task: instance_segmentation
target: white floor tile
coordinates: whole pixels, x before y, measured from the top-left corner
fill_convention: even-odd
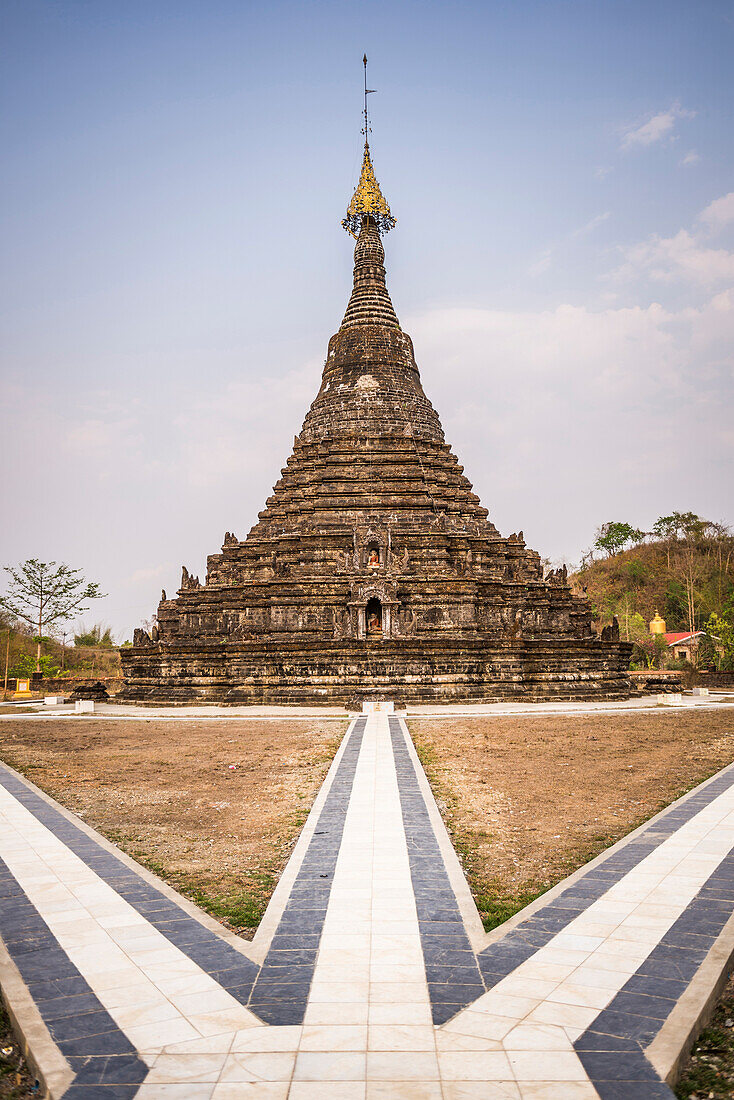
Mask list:
[[[349,1052],[307,1052],[302,1051],[297,1054],[294,1073],[294,1081],[365,1081],[366,1057],[365,1053]]]
[[[508,1056],[513,1075],[519,1083],[527,1082],[578,1081],[588,1081],[587,1076],[575,1052],[547,1051],[508,1051]]]
[[[435,1052],[397,1052],[367,1051],[367,1081],[386,1080],[392,1081],[409,1080],[420,1080],[427,1081],[439,1079],[438,1062]]]

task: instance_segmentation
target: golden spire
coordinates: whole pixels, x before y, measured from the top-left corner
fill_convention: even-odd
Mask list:
[[[649,624],[649,630],[651,635],[660,634],[664,634],[666,631],[666,622],[659,614],[658,609],[656,608],[654,617]]]
[[[370,130],[367,106],[367,96],[375,90],[368,89],[366,76],[367,62],[366,54],[363,58],[364,72],[364,126],[363,131],[365,138],[364,154],[359,182],[348,207],[346,216],[342,222],[343,227],[355,237],[362,225],[364,217],[372,218],[383,235],[394,227],[396,220],[391,213],[389,206],[381,191],[372,166],[368,138]]]

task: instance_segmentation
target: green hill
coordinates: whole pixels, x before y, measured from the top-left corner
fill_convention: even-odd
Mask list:
[[[607,524],[598,532],[596,541],[580,569],[569,578],[575,593],[587,595],[601,628],[617,616],[622,639],[634,641],[647,633],[647,625],[657,610],[665,620],[668,633],[707,629],[721,639],[734,628],[734,538],[728,528],[702,520],[694,514],[674,514],[657,522],[654,529],[665,532],[664,537],[649,536],[625,524]],[[627,542],[637,543],[626,549],[619,548],[618,529],[628,532]]]

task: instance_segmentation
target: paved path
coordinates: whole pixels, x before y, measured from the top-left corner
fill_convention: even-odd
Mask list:
[[[0,937],[0,966],[8,996],[23,1022],[40,1012],[33,1048],[42,1065],[56,1056],[53,1097],[122,1100],[225,1100],[256,1097],[262,1100],[449,1100],[623,1097],[627,1100],[673,1096],[645,1056],[683,1042],[687,1005],[731,930],[734,899],[734,766],[719,774],[495,933],[485,936],[402,719],[379,712],[353,721],[253,943],[232,937],[9,769],[0,766]]]

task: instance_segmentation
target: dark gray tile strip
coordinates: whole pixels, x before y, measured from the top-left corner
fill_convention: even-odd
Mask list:
[[[734,784],[734,767],[730,767],[702,789],[693,792],[686,801],[673,807],[627,843],[565,889],[545,906],[524,920],[502,938],[479,953],[478,963],[488,989],[492,988],[556,935],[673,834],[720,795]]]
[[[355,723],[318,819],[317,824],[249,1000],[249,1007],[265,1022],[273,1024],[298,1024],[303,1020],[331,889],[367,719],[361,717]]]
[[[0,765],[0,783],[47,828],[158,931],[242,1003],[246,1002],[258,972],[258,966],[193,917],[71,821],[52,805],[33,791],[8,769]]]
[[[643,1053],[658,1033],[734,911],[734,848],[713,872],[700,891],[634,974],[574,1045],[587,1073],[602,1098],[612,1100],[622,1096],[631,1100],[642,1100],[648,1096],[673,1098],[674,1094],[657,1075]],[[657,1091],[649,1091],[650,1082],[655,1083]]]
[[[388,718],[417,913],[434,1024],[441,1024],[484,993],[485,988],[444,863],[410,755],[407,749],[400,721],[395,718]]]
[[[10,956],[18,969],[52,1038],[76,1074],[72,1083],[64,1094],[64,1100],[79,1100],[83,1097],[114,1097],[120,1100],[132,1100],[148,1072],[147,1066],[138,1056],[135,1048],[105,1009],[81,974],[68,957],[5,863],[0,858],[0,935]]]
[[[703,788],[695,791],[683,803],[673,806],[635,837],[578,879],[542,908],[475,956],[484,985],[475,993],[473,984],[463,990],[463,996],[458,996],[454,1006],[444,998],[444,991],[428,981],[436,1022],[442,1022],[479,997],[486,987],[488,991],[549,942],[660,845],[720,795],[734,784],[734,766],[727,769]],[[421,921],[421,935],[427,970],[437,964],[444,970],[430,971],[448,982],[450,979],[453,989],[462,994],[462,975],[469,973],[467,951],[471,949],[461,922],[463,941],[459,936],[456,924],[461,919],[410,756],[405,746],[399,718],[389,718],[406,835],[413,822],[421,824],[413,832],[420,852],[426,853],[422,862],[413,849],[409,838],[409,853],[412,867],[415,858],[417,873],[413,875],[417,903],[419,887],[425,891],[425,911],[429,916],[432,905],[451,903],[441,910],[451,916],[446,923],[447,939],[441,938],[440,921]],[[439,888],[440,873],[425,877],[424,866],[439,868],[444,878]],[[721,928],[732,911],[720,908]],[[709,908],[723,899],[708,897]],[[683,980],[676,970],[668,976]],[[702,892],[705,899],[708,883]],[[450,890],[450,897],[445,892],[446,886]]]
[[[20,778],[0,763],[0,783],[33,815],[166,938],[232,995],[267,1023],[298,1023],[303,1019],[349,800],[367,718],[357,720],[350,734],[312,838],[263,965],[257,965],[193,917],[28,787]]]

